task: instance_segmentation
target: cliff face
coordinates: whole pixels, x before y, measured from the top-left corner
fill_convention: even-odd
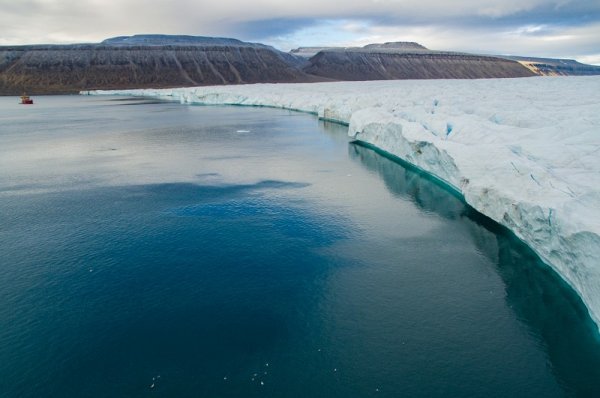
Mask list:
[[[91,89],[142,88],[274,82],[310,82],[318,79],[307,75],[296,66],[298,62],[294,57],[266,46],[238,45],[234,43],[220,44],[186,44],[177,45],[156,45],[114,44],[59,46],[34,46],[0,47],[0,95],[14,95],[26,91],[31,94],[50,93],[68,93]]]
[[[583,64],[571,59],[562,59],[542,58],[513,56],[501,56],[504,58],[515,60],[534,72],[536,74],[544,76],[583,76],[600,75],[600,66]]]
[[[539,59],[516,57],[501,57],[434,51],[412,42],[396,42],[368,45],[360,48],[312,47],[301,48],[285,53],[263,44],[244,42],[236,39],[212,37],[157,35],[136,35],[111,38],[98,44],[9,46],[0,47],[0,95],[37,94],[75,93],[81,91],[97,89],[161,88],[212,85],[279,82],[308,82],[342,80],[438,79],[506,78],[558,74],[600,74],[600,67],[582,64],[569,60]]]
[[[338,80],[349,80],[353,81],[364,80],[414,79],[466,79],[523,77],[532,76],[536,74],[515,61],[493,57],[454,53],[445,53],[429,51],[399,52],[379,48],[371,50],[334,50],[322,51],[310,59],[310,65],[303,70],[308,73]]]

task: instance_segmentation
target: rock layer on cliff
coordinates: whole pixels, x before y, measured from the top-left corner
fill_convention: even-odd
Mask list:
[[[451,52],[433,51],[415,42],[397,42],[369,44],[363,47],[305,47],[286,53],[261,43],[250,43],[231,38],[161,35],[135,35],[110,38],[98,44],[9,46],[0,47],[0,95],[18,95],[25,91],[30,94],[72,93],[84,90],[177,87],[261,83],[385,80],[410,79],[466,79],[526,77],[538,74],[577,74],[600,73],[600,68],[567,60],[553,60],[559,63],[534,63],[500,57]]]
[[[25,91],[32,94],[77,92],[81,90],[156,87],[165,87],[272,82],[307,82],[319,80],[302,72],[297,66],[298,60],[290,55],[266,46],[240,42],[180,42],[172,44],[117,43],[113,40],[103,44],[54,46],[22,46],[0,47],[0,95],[15,95]]]
[[[423,51],[398,52],[393,49],[374,48],[372,49],[325,50],[318,53],[309,60],[310,66],[303,69],[308,73],[337,80],[359,81],[364,80],[425,79],[454,79],[501,78],[534,76],[534,73],[515,61],[493,57],[466,54]]]
[[[600,66],[584,64],[571,59],[535,58],[537,57],[507,56],[501,56],[504,58],[515,60],[534,72],[535,74],[545,76],[583,76],[600,75]]]

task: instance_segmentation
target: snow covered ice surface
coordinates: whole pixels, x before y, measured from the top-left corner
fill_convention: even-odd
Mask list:
[[[311,112],[322,118],[349,124],[349,135],[392,154],[438,177],[462,193],[467,203],[477,210],[510,229],[573,287],[587,306],[594,321],[600,326],[600,77],[535,78],[470,80],[420,80],[289,84],[271,84],[94,92],[98,93],[161,97],[187,103],[269,106]]]

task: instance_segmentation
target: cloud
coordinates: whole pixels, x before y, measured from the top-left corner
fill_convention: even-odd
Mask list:
[[[436,48],[510,53],[588,56],[600,53],[599,44],[591,42],[589,34],[596,33],[600,17],[600,2],[593,0],[349,0],[342,2],[330,0],[305,0],[301,2],[283,2],[279,0],[255,0],[251,2],[236,0],[158,0],[151,2],[144,0],[0,0],[0,25],[2,29],[0,44],[96,42],[108,37],[141,33],[156,33],[225,36],[289,47],[301,45],[342,45],[374,40],[404,40],[408,38]]]
[[[316,25],[318,22],[313,19],[307,18],[281,18],[279,19],[265,19],[241,22],[232,27],[232,33],[237,36],[250,40],[259,39],[263,39],[269,37],[293,34],[295,32],[302,29]]]

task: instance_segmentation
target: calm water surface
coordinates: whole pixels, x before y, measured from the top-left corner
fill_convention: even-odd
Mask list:
[[[313,116],[272,109],[190,106],[122,98],[68,97],[38,97],[34,106],[16,105],[17,98],[0,98],[0,397],[523,397],[600,396],[600,345],[598,336],[579,300],[523,246],[434,183],[369,149],[348,142],[344,127],[320,122]]]

